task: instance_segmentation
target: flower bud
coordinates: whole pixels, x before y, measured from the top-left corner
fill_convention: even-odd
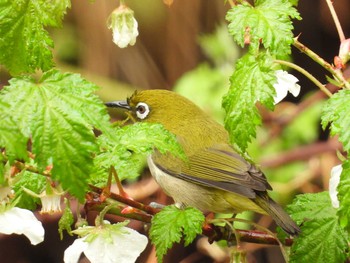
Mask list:
[[[113,33],[113,42],[121,48],[125,48],[129,45],[134,45],[136,41],[136,37],[138,36],[138,23],[134,17],[134,13],[131,9],[124,5],[120,5],[118,8],[113,11],[109,17],[108,22],[108,28],[112,29]]]
[[[343,40],[340,45],[339,53],[338,57],[341,59],[342,63],[342,64],[346,64],[350,59],[350,38]]]

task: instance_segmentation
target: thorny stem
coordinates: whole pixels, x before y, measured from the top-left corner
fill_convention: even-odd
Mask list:
[[[107,200],[110,199],[118,201],[132,207],[142,210],[147,213],[143,214],[137,213],[126,214],[122,214],[116,205],[107,212],[113,214],[124,217],[137,220],[143,222],[150,223],[152,216],[161,211],[133,200],[128,199],[121,196],[117,194],[112,193]],[[253,225],[257,228],[264,229],[265,232],[254,230],[247,230],[235,229],[235,233],[239,236],[240,241],[245,242],[261,244],[278,245],[282,245],[281,241],[276,238],[273,233],[252,222],[249,223]],[[236,237],[231,235],[227,233],[223,233],[218,227],[213,226],[212,230],[203,228],[203,234],[207,236],[214,241],[223,239],[229,241],[236,240]],[[88,205],[88,210],[101,211],[105,208],[104,207],[109,205],[111,203],[97,203]],[[101,194],[103,191],[103,189],[90,185],[90,189],[97,194]],[[293,242],[293,238],[288,238],[283,241],[284,246],[291,246]],[[240,219],[233,219],[238,221],[242,219]]]
[[[326,2],[330,11],[336,27],[337,29],[340,40],[340,42],[344,41],[345,40],[345,36],[343,31],[338,17],[335,11],[333,4],[331,0],[326,0]]]
[[[132,200],[121,195],[116,194],[112,192],[111,192],[109,197],[112,199],[113,199],[129,206],[136,208],[152,215],[160,211],[160,210],[147,205],[145,205],[139,202]],[[100,188],[92,185],[89,185],[90,189],[98,194],[99,194],[103,193],[103,189]]]
[[[336,69],[322,58],[300,42],[298,41],[298,37],[295,37],[294,40],[293,45],[299,50],[304,53],[324,68],[333,75],[336,79],[336,80],[340,82],[342,87],[344,87],[348,89],[350,89],[350,83],[346,81],[341,71]]]
[[[266,235],[270,235],[271,237],[275,238],[276,243],[277,241],[276,245],[279,245],[281,252],[286,262],[288,262],[288,257],[283,248],[283,245],[279,239],[275,237],[275,234],[270,231],[270,230],[251,221],[239,218],[222,219],[220,218],[218,219],[214,219],[211,221],[212,223],[219,222],[224,222],[233,228],[234,227],[230,224],[231,220],[233,222],[240,222],[249,224],[260,230],[264,231]],[[235,228],[234,233],[236,235],[240,235],[236,229]],[[241,240],[241,236],[235,238],[238,240]],[[237,247],[239,244],[240,243],[237,243]]]
[[[332,93],[320,82],[311,74],[307,71],[301,67],[293,63],[281,60],[275,60],[276,63],[287,66],[296,70],[305,76],[310,80],[318,87],[329,97],[333,96],[332,95]]]

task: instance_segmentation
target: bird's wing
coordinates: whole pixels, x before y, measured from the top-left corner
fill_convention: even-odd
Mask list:
[[[264,175],[259,169],[235,152],[229,145],[220,144],[198,151],[193,155],[188,157],[188,162],[185,164],[178,162],[169,164],[169,156],[166,157],[168,161],[165,161],[164,156],[155,153],[152,158],[156,166],[163,171],[171,175],[181,179],[205,186],[212,187],[235,193],[240,194],[249,198],[255,198],[255,191],[261,191],[272,190]]]

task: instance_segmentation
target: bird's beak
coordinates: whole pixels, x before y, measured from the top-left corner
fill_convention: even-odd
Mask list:
[[[114,101],[110,102],[106,102],[105,105],[108,107],[121,108],[129,110],[131,110],[131,108],[128,104],[127,101]]]

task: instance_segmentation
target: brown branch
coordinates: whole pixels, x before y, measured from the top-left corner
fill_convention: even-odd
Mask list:
[[[153,215],[160,211],[160,210],[133,200],[122,196],[111,192],[109,198],[113,199],[120,202],[124,204],[143,211],[151,215]],[[94,192],[100,195],[101,194],[103,193],[103,189],[92,185],[89,185],[90,189]]]
[[[235,229],[235,231],[239,236],[239,240],[243,242],[272,245],[280,245],[276,237],[264,232],[256,230],[249,230]],[[222,240],[226,240],[229,242],[235,242],[237,237],[231,232],[227,231],[224,227],[221,227],[210,225],[203,228],[203,234],[207,236],[209,239],[208,241],[211,243],[215,241]],[[293,243],[293,238],[287,238],[281,243],[286,246],[291,246]]]
[[[302,160],[306,160],[316,155],[327,152],[334,152],[337,150],[341,150],[342,146],[340,142],[338,142],[337,138],[333,138],[329,140],[324,142],[317,142],[313,144],[298,147],[284,153],[280,153],[276,156],[271,156],[265,159],[260,162],[261,166],[273,168],[274,167],[278,167],[284,164],[296,161]]]
[[[94,196],[95,194],[99,195],[103,193],[103,189],[91,185],[89,186],[92,190],[91,195],[85,206],[88,211],[100,211],[107,205],[109,205],[108,200],[109,199],[115,200],[124,204],[141,210],[148,213],[128,213],[126,214],[122,213],[122,209],[118,208],[118,206],[109,210],[108,214],[116,215],[140,221],[147,223],[151,223],[152,216],[161,211],[159,210],[130,199],[124,197],[114,193],[110,193],[110,196],[103,202],[98,201],[98,197]],[[248,230],[234,229],[239,236],[240,241],[245,242],[261,244],[279,245],[277,238],[267,233],[260,231],[252,230]],[[205,224],[202,229],[203,230],[202,234],[207,236],[209,238],[209,242],[217,241],[223,239],[231,242],[236,240],[234,233],[228,231],[223,227],[215,226],[211,224]],[[293,243],[293,239],[288,237],[283,243],[284,245],[289,246]]]

